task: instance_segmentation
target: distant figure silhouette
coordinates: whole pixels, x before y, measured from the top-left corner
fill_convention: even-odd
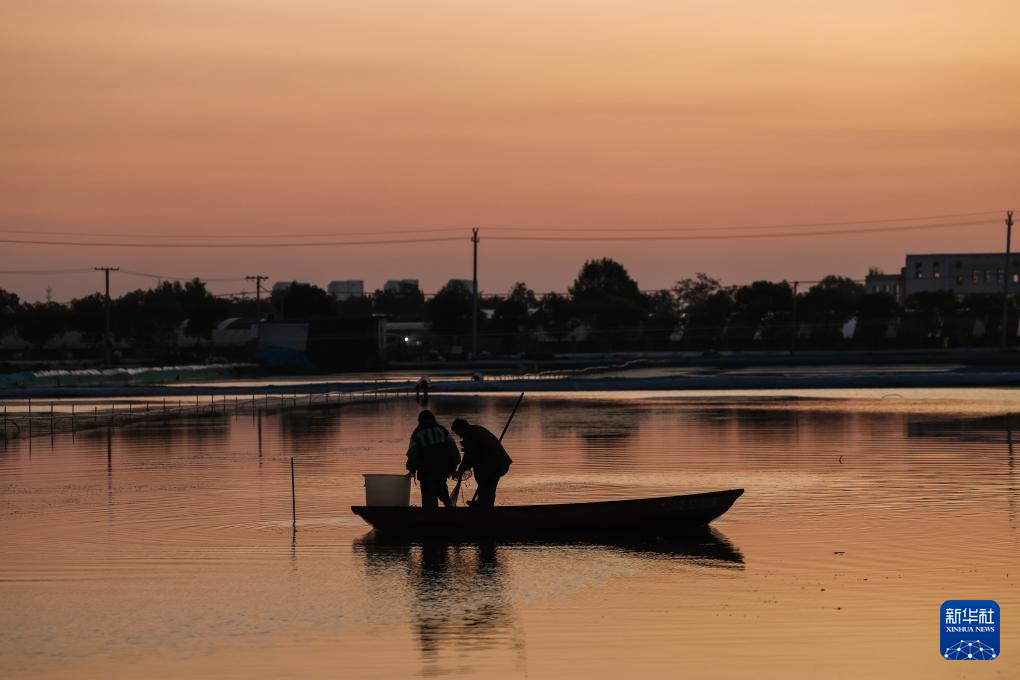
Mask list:
[[[497,437],[481,425],[472,425],[467,420],[459,418],[453,421],[451,428],[461,439],[461,446],[463,450],[463,459],[455,475],[459,479],[468,469],[473,469],[477,487],[477,499],[467,502],[475,507],[494,507],[496,491],[500,478],[508,472],[512,460]]]
[[[460,461],[460,454],[452,437],[446,429],[439,425],[433,413],[428,410],[422,410],[418,417],[418,424],[411,436],[407,454],[406,467],[411,475],[417,475],[421,492],[423,508],[437,508],[440,500],[446,506],[452,505],[446,480],[455,472]]]
[[[427,406],[429,399],[429,391],[431,384],[429,377],[421,377],[415,386],[416,400],[423,406]]]

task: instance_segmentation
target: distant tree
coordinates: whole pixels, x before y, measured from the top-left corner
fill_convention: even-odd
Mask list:
[[[315,285],[293,282],[287,288],[274,290],[271,295],[272,304],[279,318],[285,320],[305,319],[317,317],[333,316],[336,312],[335,299],[323,289]]]
[[[104,296],[98,293],[94,293],[85,297],[72,300],[70,304],[70,324],[73,329],[81,333],[82,341],[95,347],[101,343],[105,333],[105,303]]]
[[[798,320],[810,324],[812,332],[812,341],[816,344],[832,344],[842,341],[842,326],[857,314],[859,302],[864,293],[864,286],[846,277],[828,275],[798,299]]]
[[[971,341],[975,322],[981,322],[985,328],[984,342],[989,345],[998,341],[1002,320],[1002,304],[1003,298],[1001,293],[976,293],[964,296],[960,305],[960,309],[965,315],[960,314],[954,324],[953,335],[960,341]],[[1012,297],[1009,311],[1012,318],[1014,299]]]
[[[538,308],[539,304],[534,292],[524,282],[517,282],[505,298],[495,300],[492,323],[495,330],[499,335],[505,352],[511,352],[523,345],[522,335],[526,334],[535,324],[531,313]]]
[[[185,284],[183,288],[178,294],[182,311],[187,321],[184,332],[187,336],[209,340],[216,325],[227,318],[230,305],[228,301],[216,297],[207,291],[204,283],[196,278]]]
[[[600,342],[611,347],[614,342],[632,340],[640,335],[647,312],[647,299],[641,292],[636,282],[622,265],[608,257],[585,262],[569,291],[576,316],[586,322],[599,334]]]
[[[735,309],[728,338],[737,343],[760,343],[766,346],[774,346],[788,341],[790,332],[789,322],[792,305],[792,287],[785,281],[778,283],[762,280],[737,288],[734,292]]]
[[[729,290],[720,289],[692,304],[687,305],[682,312],[682,321],[684,329],[683,340],[686,347],[701,349],[716,349],[720,347],[726,330],[729,319],[735,308],[735,302]]]
[[[654,292],[648,295],[646,304],[648,311],[645,323],[645,339],[648,345],[656,349],[667,349],[670,345],[670,337],[680,321],[681,317],[677,300],[671,291],[662,290]]]
[[[578,323],[571,300],[566,296],[555,293],[549,293],[542,296],[538,305],[538,309],[533,318],[535,322],[543,331],[556,340],[562,340]]]
[[[702,272],[697,272],[694,278],[686,278],[679,280],[675,283],[674,290],[680,310],[705,302],[712,295],[723,289],[720,281]]]
[[[908,340],[916,344],[933,345],[940,345],[944,343],[944,333],[960,306],[958,298],[952,291],[924,291],[912,294],[904,303],[908,322],[905,334]]]
[[[338,316],[342,318],[362,318],[370,316],[373,312],[373,303],[371,298],[367,296],[353,296],[343,300],[337,300],[336,307]]]
[[[119,339],[128,340],[137,348],[152,347],[168,349],[176,346],[177,330],[186,319],[182,303],[183,288],[179,282],[163,282],[151,289],[130,291],[111,303],[111,325],[114,335]]]
[[[869,347],[880,347],[888,342],[886,335],[890,325],[902,315],[902,309],[894,297],[887,293],[864,294],[860,299],[857,320],[857,324],[854,337],[855,341]]]
[[[19,298],[16,294],[0,289],[0,335],[6,334],[14,329],[19,309],[21,305]]]
[[[21,337],[37,349],[42,349],[46,343],[58,334],[68,330],[69,314],[68,308],[60,304],[52,302],[40,302],[20,306],[17,322],[18,331]]]
[[[974,293],[964,296],[960,302],[960,306],[976,318],[1000,317],[1002,308],[1002,293]]]
[[[459,336],[469,334],[472,328],[473,298],[472,292],[465,286],[458,282],[451,282],[438,291],[436,295],[425,303],[426,315],[433,332],[443,336]]]
[[[638,285],[623,266],[610,258],[587,260],[569,290],[570,295],[576,300],[585,300],[608,295],[629,300],[638,300],[641,296]]]
[[[400,284],[396,290],[376,290],[373,296],[373,312],[385,315],[395,321],[422,321],[425,316],[425,299],[423,294],[417,286],[406,284]]]

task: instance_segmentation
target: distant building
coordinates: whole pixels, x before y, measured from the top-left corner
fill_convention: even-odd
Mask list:
[[[409,288],[416,290],[419,290],[419,280],[415,279],[403,279],[399,280],[390,280],[386,281],[383,288],[384,292],[397,293],[404,289]]]
[[[445,286],[448,288],[460,287],[469,293],[473,293],[473,287],[474,285],[473,280],[465,279],[449,279]]]
[[[251,319],[233,318],[228,318],[219,323],[213,330],[211,336],[212,345],[217,348],[232,347],[244,347],[257,340],[256,331],[257,326]]]
[[[907,254],[905,264],[899,275],[874,273],[867,276],[865,286],[867,293],[888,293],[895,296],[898,302],[902,303],[912,295],[919,292],[950,291],[959,296],[978,293],[1002,293],[1006,275],[1004,252],[999,253],[941,254]],[[1020,256],[1010,258],[1009,269],[1009,293],[1014,294],[1020,292]]]
[[[281,322],[264,322],[260,324],[256,356],[259,361],[267,365],[280,367],[287,366],[321,370],[366,369],[378,368],[385,355],[386,331],[386,319],[378,315],[370,315],[365,317],[341,319],[337,318]]]
[[[903,279],[902,273],[898,274],[869,273],[865,281],[865,289],[867,294],[884,293],[891,295],[898,301],[902,301]]]
[[[339,301],[343,301],[353,297],[362,297],[364,294],[364,280],[341,280],[337,281],[331,281],[326,288],[329,294]]]
[[[420,321],[414,322],[387,322],[385,326],[386,342],[387,346],[398,344],[402,344],[410,346],[421,346],[426,332],[426,327],[424,322]]]

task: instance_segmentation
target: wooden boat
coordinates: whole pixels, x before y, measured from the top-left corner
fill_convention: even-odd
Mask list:
[[[380,533],[413,536],[535,536],[565,534],[585,534],[636,533],[656,535],[669,535],[703,527],[727,511],[742,493],[741,489],[643,499],[560,504],[498,506],[491,508],[451,508],[425,509],[413,507],[354,506],[350,509]]]

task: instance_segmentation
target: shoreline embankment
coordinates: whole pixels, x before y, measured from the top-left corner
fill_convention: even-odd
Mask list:
[[[919,366],[851,366],[776,367],[767,369],[692,369],[688,370],[607,368],[601,371],[572,372],[568,371],[532,374],[492,373],[421,375],[430,379],[429,393],[458,394],[516,392],[568,392],[750,390],[784,390],[898,388],[1020,388],[1020,368],[955,365]],[[213,398],[276,395],[320,395],[328,393],[387,392],[414,392],[417,379],[408,379],[405,371],[401,377],[381,375],[371,380],[343,379],[339,376],[274,378],[256,380],[221,381],[214,384],[193,383],[186,385],[164,384],[106,386],[76,386],[0,389],[0,400],[28,399],[179,398],[209,397]]]

